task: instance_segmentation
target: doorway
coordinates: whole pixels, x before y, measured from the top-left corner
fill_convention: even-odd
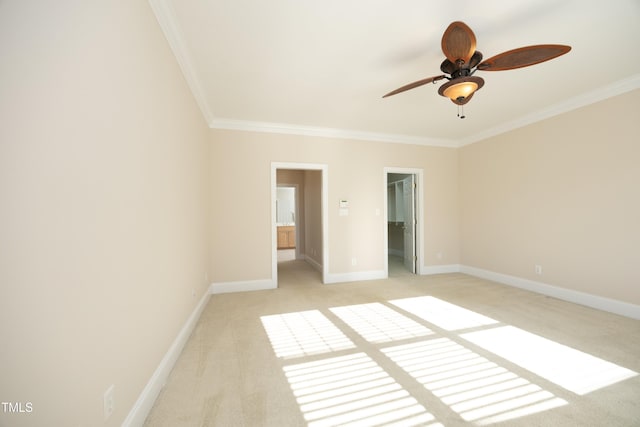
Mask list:
[[[395,276],[407,274],[420,274],[422,262],[422,239],[418,238],[422,215],[422,207],[418,189],[422,187],[422,170],[385,168],[386,232],[385,247],[387,276]]]
[[[278,287],[278,267],[279,261],[286,262],[293,260],[297,262],[304,262],[320,272],[323,284],[327,276],[328,266],[327,192],[328,182],[327,165],[296,163],[275,163],[271,165],[272,176],[271,185],[272,219],[271,223],[272,231],[272,279],[274,287]]]
[[[277,253],[278,263],[288,261],[299,259],[301,255],[299,221],[301,209],[299,205],[299,184],[289,184],[277,182],[276,207],[277,247]],[[299,173],[303,180],[305,175]]]

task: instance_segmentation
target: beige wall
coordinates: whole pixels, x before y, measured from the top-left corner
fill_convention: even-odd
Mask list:
[[[639,111],[640,91],[636,90],[460,149],[460,179],[462,264],[636,304],[640,303],[640,177]],[[534,274],[535,264],[542,265],[543,275]]]
[[[208,130],[147,2],[123,0],[96,3],[77,0],[57,2],[3,1],[0,6],[0,315],[0,401],[32,402],[33,413],[10,415],[0,412],[0,426],[75,426],[120,425],[206,289],[207,249],[208,145]],[[115,414],[103,424],[103,391],[115,384]]]
[[[213,209],[211,268],[214,282],[227,282],[270,279],[271,275],[271,221],[270,180],[271,162],[328,164],[328,206],[329,274],[342,274],[384,270],[384,237],[387,227],[384,221],[384,195],[386,191],[383,170],[385,166],[424,169],[425,185],[422,193],[425,209],[425,223],[423,228],[425,244],[425,265],[458,264],[458,155],[455,149],[396,144],[224,130],[211,130],[213,174],[212,197],[214,207],[222,202],[233,209]],[[349,200],[349,216],[338,216],[339,199]],[[238,175],[237,171],[242,171],[242,181],[234,185],[226,177]],[[436,259],[437,252],[442,252],[444,258]],[[351,259],[356,258],[357,264],[353,267]],[[214,242],[226,242],[220,246]]]
[[[322,266],[322,250],[323,246],[322,235],[322,171],[308,170],[305,173],[305,197],[304,201],[305,209],[305,230],[304,253],[307,259],[309,259],[317,266]]]

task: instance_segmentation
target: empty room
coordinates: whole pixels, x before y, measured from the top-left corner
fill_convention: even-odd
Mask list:
[[[0,11],[0,426],[532,426],[640,426],[640,73],[639,1],[467,1],[437,4],[431,2],[164,0],[62,1],[3,0]]]

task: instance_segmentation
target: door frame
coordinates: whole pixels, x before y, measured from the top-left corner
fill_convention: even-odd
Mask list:
[[[322,282],[326,283],[329,269],[328,260],[328,164],[301,163],[281,162],[271,162],[271,238],[272,268],[271,280],[276,288],[278,284],[277,251],[277,213],[276,209],[277,191],[277,170],[281,169],[296,170],[308,170],[321,172],[321,184],[322,250]]]
[[[415,176],[416,190],[414,193],[414,200],[416,212],[416,222],[414,232],[416,243],[416,274],[419,275],[423,274],[424,268],[424,235],[423,231],[424,217],[424,205],[423,201],[424,175],[423,169],[415,168],[389,167],[383,167],[383,224],[384,228],[383,239],[383,253],[385,277],[388,277],[389,270],[388,261],[388,195],[387,191],[388,179],[388,174],[410,174]]]

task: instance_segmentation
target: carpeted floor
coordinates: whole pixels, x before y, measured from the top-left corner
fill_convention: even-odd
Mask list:
[[[640,322],[460,274],[417,276],[405,272],[400,264],[390,260],[390,279],[353,283],[321,285],[319,273],[302,261],[290,261],[279,264],[279,288],[275,290],[213,295],[148,418],[146,426],[327,426],[346,425],[451,426],[484,425],[523,426],[640,426]]]

